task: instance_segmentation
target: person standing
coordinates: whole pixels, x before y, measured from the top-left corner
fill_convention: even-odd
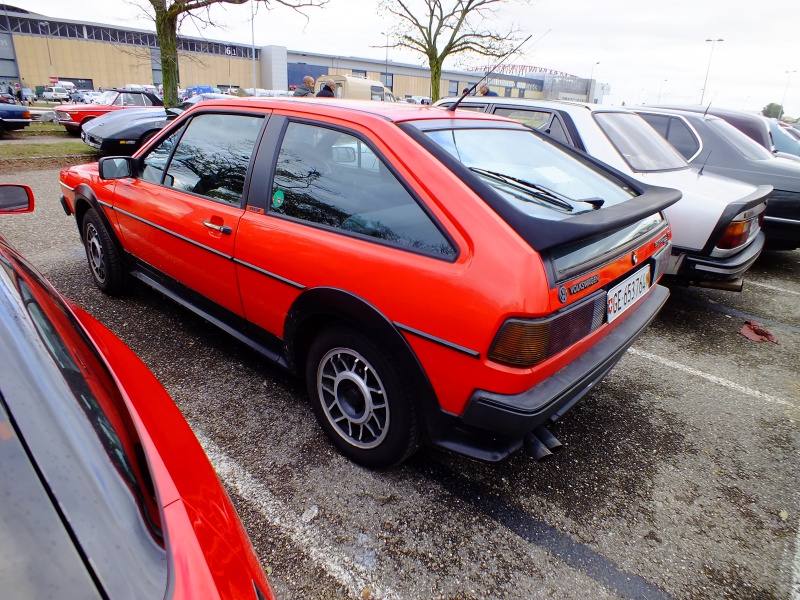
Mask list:
[[[480,89],[480,94],[485,97],[488,96],[498,96],[497,92],[491,91],[486,85],[482,85]]]
[[[297,87],[294,91],[293,96],[302,97],[314,96],[313,91],[314,79],[310,75],[306,75],[303,79],[302,84]]]
[[[16,96],[18,101],[20,105],[24,105],[24,99],[23,92],[21,87],[17,87],[16,90]]]
[[[335,82],[331,79],[327,79],[324,85],[320,91],[316,95],[316,97],[325,97],[334,98],[336,86]]]

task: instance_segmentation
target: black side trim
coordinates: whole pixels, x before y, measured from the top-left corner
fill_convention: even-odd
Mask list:
[[[212,253],[223,258],[231,260],[234,258],[230,255],[226,254],[181,235],[176,233],[169,229],[156,224],[152,222],[127,211],[108,205],[111,210],[114,210],[131,218],[168,234],[190,244]]]
[[[297,289],[306,289],[305,285],[298,283],[256,266],[238,259],[234,258],[234,262],[237,264],[250,269],[271,278],[286,284]]]
[[[601,234],[609,230],[624,227],[662,210],[678,201],[682,194],[677,190],[652,186],[638,182],[582,153],[558,142],[546,135],[528,128],[533,134],[541,137],[584,163],[588,162],[611,177],[619,180],[641,194],[638,198],[596,211],[587,212],[560,220],[537,219],[520,211],[506,201],[496,192],[445,150],[433,142],[413,123],[400,123],[399,127],[453,172],[475,193],[516,231],[531,247],[539,252]]]
[[[392,323],[399,329],[406,332],[443,346],[474,358],[480,358],[480,352],[459,345],[402,324],[396,321]]]
[[[266,331],[253,325],[240,316],[222,307],[160,271],[129,254],[128,258],[132,266],[130,274],[137,279],[204,319],[215,325],[239,341],[280,366],[289,369],[285,356],[285,348],[282,340]]]

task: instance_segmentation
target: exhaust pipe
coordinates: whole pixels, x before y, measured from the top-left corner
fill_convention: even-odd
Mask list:
[[[561,442],[548,430],[546,429],[544,425],[541,425],[532,432],[546,447],[551,453],[556,453],[561,451],[563,447]]]
[[[532,433],[527,433],[523,439],[523,447],[526,453],[533,459],[538,462],[551,458],[552,454],[543,442]]]
[[[744,281],[742,277],[731,281],[722,281],[706,280],[695,282],[695,285],[699,287],[728,291],[741,292],[743,289]]]

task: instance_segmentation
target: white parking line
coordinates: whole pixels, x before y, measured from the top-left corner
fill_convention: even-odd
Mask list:
[[[745,281],[745,286],[749,285],[753,285],[761,287],[775,291],[792,295],[800,296],[800,292],[786,289],[780,287],[762,283],[756,282],[749,279]]]
[[[783,399],[774,397],[759,391],[716,376],[650,353],[633,348],[631,348],[627,351],[632,354],[660,364],[707,380],[716,384],[767,402],[798,410],[800,409],[798,405]]]
[[[343,554],[342,550],[324,542],[322,534],[310,523],[306,523],[288,506],[272,494],[266,486],[258,481],[246,470],[234,460],[227,456],[214,442],[202,435],[196,435],[219,476],[225,484],[258,510],[266,520],[294,542],[331,576],[347,590],[352,598],[361,598],[365,589],[369,589],[375,599],[400,600],[401,596],[395,591],[379,585],[369,576],[365,569]]]

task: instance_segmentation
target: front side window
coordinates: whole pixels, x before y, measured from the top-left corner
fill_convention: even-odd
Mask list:
[[[164,185],[236,206],[240,205],[243,194],[245,178],[255,144],[263,122],[263,118],[255,116],[220,114],[202,114],[193,118],[183,134],[171,160],[163,182]]]
[[[158,144],[143,160],[144,166],[141,177],[143,180],[158,184],[162,183],[167,164],[174,148],[184,128],[180,128],[167,138]]]
[[[278,156],[270,204],[272,213],[379,240],[437,256],[455,257],[453,248],[429,216],[371,147],[359,138],[343,132],[301,123],[289,123]]]
[[[620,203],[636,195],[615,180],[585,163],[529,129],[491,129],[486,127],[473,129],[445,129],[425,132],[429,138],[448,152],[509,203],[522,212],[531,216],[556,220]]]
[[[630,113],[614,112],[598,112],[593,115],[596,121],[617,151],[634,171],[641,172],[662,171],[688,168],[688,163],[674,148],[638,115]]]

